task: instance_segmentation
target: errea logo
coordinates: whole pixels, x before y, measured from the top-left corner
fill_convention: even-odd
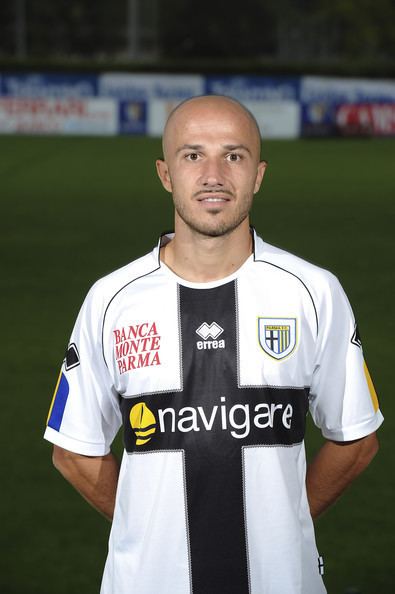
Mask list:
[[[199,336],[205,340],[210,337],[216,339],[222,334],[223,330],[216,322],[212,322],[209,326],[205,321],[196,331]]]
[[[220,335],[224,332],[224,329],[215,322],[215,321],[210,324],[204,322],[196,329],[196,333],[204,340],[197,341],[196,345],[198,350],[225,349],[225,339],[217,340]],[[212,338],[214,340],[208,340],[208,338]]]

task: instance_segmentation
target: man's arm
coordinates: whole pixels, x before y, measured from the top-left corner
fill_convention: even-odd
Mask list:
[[[74,453],[55,445],[53,451],[53,462],[55,467],[88,502],[108,519],[112,520],[114,511],[116,490],[118,481],[119,469],[119,463],[116,457],[111,453],[104,456],[90,457]]]
[[[346,488],[368,465],[378,451],[378,442],[375,432],[361,439],[347,442],[327,441],[321,448],[312,462],[308,467],[306,479],[307,493],[311,514],[314,519],[323,513],[330,505],[336,501]]]

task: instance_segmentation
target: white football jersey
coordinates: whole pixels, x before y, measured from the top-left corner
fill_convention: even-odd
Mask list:
[[[179,278],[159,260],[159,245],[152,252],[98,281],[90,290],[75,325],[50,410],[45,438],[61,447],[88,456],[105,455],[122,425],[125,446],[119,479],[115,509],[101,594],[285,594],[325,594],[305,485],[306,463],[304,445],[305,422],[308,410],[326,438],[337,441],[355,440],[376,431],[383,420],[364,359],[353,313],[339,282],[332,274],[268,244],[254,234],[254,252],[235,274],[214,282],[195,284]]]

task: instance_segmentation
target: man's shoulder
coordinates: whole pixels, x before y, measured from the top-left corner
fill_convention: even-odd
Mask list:
[[[90,289],[89,294],[94,297],[104,301],[108,301],[127,285],[143,277],[152,273],[160,267],[157,249],[154,250],[113,271],[97,280]]]
[[[305,259],[292,253],[264,241],[257,235],[254,257],[255,262],[262,262],[298,279],[304,284],[313,289],[325,288],[338,283],[336,276],[328,270]]]

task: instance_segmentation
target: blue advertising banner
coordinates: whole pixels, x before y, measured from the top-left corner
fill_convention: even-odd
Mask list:
[[[3,73],[0,78],[0,95],[7,97],[36,99],[34,98],[57,98],[61,99],[76,98],[85,98],[97,96],[98,84],[98,79],[96,75],[90,74],[82,75],[26,73]]]
[[[277,77],[255,76],[208,76],[206,79],[205,94],[214,94],[230,96],[242,102],[253,101],[268,101],[299,100],[300,79],[297,77]]]
[[[143,101],[119,101],[119,133],[122,134],[143,135],[147,134],[147,102]]]

